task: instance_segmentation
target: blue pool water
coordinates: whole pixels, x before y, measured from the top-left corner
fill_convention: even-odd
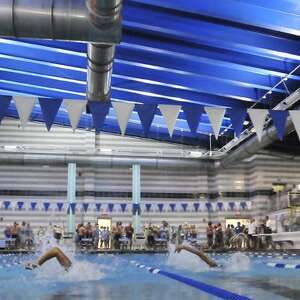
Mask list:
[[[33,271],[25,270],[23,264],[27,261],[33,260],[37,256],[29,255],[0,255],[0,299],[6,300],[23,299],[53,300],[74,299],[139,300],[150,300],[214,299],[218,298],[189,286],[157,274],[151,274],[145,269],[137,268],[132,261],[178,274],[254,299],[270,299],[274,300],[289,299],[300,299],[300,269],[279,269],[266,266],[266,262],[282,262],[286,264],[300,264],[300,256],[269,256],[257,257],[241,254],[229,254],[212,256],[223,267],[219,269],[210,269],[196,257],[188,253],[180,253],[180,255],[103,255],[77,255],[73,258],[73,268],[67,274],[54,260]]]

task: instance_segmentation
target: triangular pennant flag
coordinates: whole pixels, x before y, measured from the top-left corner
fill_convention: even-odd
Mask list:
[[[252,123],[254,127],[259,141],[261,141],[262,136],[265,122],[266,118],[268,114],[268,110],[266,109],[248,109],[248,113],[250,117]]]
[[[142,126],[144,130],[145,136],[147,136],[154,118],[156,110],[157,110],[157,105],[155,104],[137,104],[136,106],[136,110],[139,116]]]
[[[228,109],[227,112],[231,120],[231,123],[235,133],[236,137],[239,138],[241,134],[243,129],[243,125],[247,115],[247,110],[242,108],[235,108],[231,109]]]
[[[63,205],[63,203],[62,202],[58,202],[57,205],[57,207],[58,211],[62,211]]]
[[[159,208],[159,212],[162,212],[163,210],[164,204],[160,203],[161,204],[157,204],[158,208]]]
[[[208,107],[204,107],[205,110],[208,115],[208,117],[212,126],[213,131],[216,138],[217,140],[219,135],[219,134],[222,123],[226,110],[225,108]]]
[[[159,108],[164,118],[167,125],[168,131],[171,138],[173,134],[173,133],[177,118],[181,109],[181,106],[177,105],[159,105]]]
[[[39,98],[39,101],[43,117],[48,131],[50,131],[51,127],[54,122],[56,116],[59,110],[60,106],[62,102],[62,99]]]
[[[111,105],[110,102],[88,101],[88,106],[91,112],[96,133],[99,133],[101,130],[103,125],[106,118],[109,113],[110,105]]]
[[[200,205],[200,203],[194,203],[193,206],[194,204],[194,208],[196,212],[198,212]]]
[[[9,96],[0,96],[0,124],[2,120],[6,114],[11,101],[11,97]]]
[[[49,202],[45,202],[43,203],[45,211],[48,211],[50,206],[50,203]]]
[[[286,122],[288,115],[288,111],[273,110],[269,110],[270,115],[273,121],[275,127],[277,131],[277,134],[280,140],[282,141],[284,137],[285,133],[285,128]]]
[[[222,202],[218,202],[217,204],[219,211],[222,211],[223,205],[223,203]]]
[[[207,210],[210,211],[212,207],[211,203],[207,202],[208,203],[205,203]]]
[[[235,202],[229,202],[228,204],[231,210],[234,210],[235,206]]]
[[[286,122],[288,115],[288,111],[274,110],[269,110],[270,115],[273,121],[273,123],[277,131],[277,134],[280,140],[282,141],[284,137],[285,133]]]
[[[109,203],[108,206],[108,208],[109,212],[113,212],[114,204],[113,203]]]
[[[186,212],[188,204],[186,203],[182,203],[181,205],[183,209],[184,212]]]
[[[170,207],[172,212],[176,211],[175,210],[176,204],[174,203],[170,203],[169,205]]]
[[[134,203],[132,207],[132,211],[133,215],[137,215],[136,214],[140,215],[141,214],[140,205],[138,203]]]
[[[121,211],[124,212],[125,212],[127,204],[122,203],[121,205],[120,203]]]
[[[31,210],[34,211],[35,211],[37,203],[38,202],[31,202]]]
[[[152,204],[145,204],[146,210],[148,213],[151,209]]]
[[[101,208],[101,203],[97,203],[95,204],[96,210],[97,211],[99,212]]]
[[[289,113],[291,117],[293,123],[299,139],[300,139],[300,110],[292,110],[294,111],[289,111]]]
[[[197,105],[185,105],[182,107],[186,118],[187,122],[192,133],[195,134],[197,133],[197,130],[200,122],[201,116],[204,111],[204,110],[203,106]]]
[[[126,131],[127,125],[131,114],[133,110],[135,105],[134,103],[120,102],[112,102],[113,107],[115,111],[120,129],[122,135],[124,136]]]
[[[84,203],[82,204],[84,212],[87,212],[88,211],[89,203]]]
[[[17,204],[19,210],[22,210],[24,203],[23,201],[18,201]]]
[[[18,96],[14,96],[14,99],[22,128],[25,128],[35,104],[36,104],[36,98],[34,97],[28,97]]]
[[[7,210],[8,210],[11,203],[11,201],[5,201],[3,202],[4,206],[4,209]]]
[[[87,101],[65,99],[63,103],[64,103],[65,106],[68,113],[72,129],[75,131],[77,127],[80,120],[82,114],[86,107]]]

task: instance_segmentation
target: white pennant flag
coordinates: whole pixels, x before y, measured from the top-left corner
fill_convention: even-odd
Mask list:
[[[205,110],[208,115],[215,137],[218,139],[219,134],[222,123],[226,110],[225,108],[208,107],[204,107]]]
[[[126,131],[127,125],[131,114],[133,110],[135,105],[134,103],[120,102],[112,102],[112,105],[116,113],[117,118],[121,133],[124,137]]]
[[[177,118],[181,109],[181,106],[179,105],[159,105],[159,108],[164,118],[167,125],[168,131],[171,138],[173,134],[173,133]]]
[[[67,110],[72,128],[75,133],[75,131],[76,129],[80,120],[82,114],[86,106],[87,102],[86,100],[82,101],[83,100],[73,100],[65,99],[64,102],[63,102]]]
[[[31,113],[33,109],[36,102],[36,98],[35,97],[15,96],[14,95],[14,99],[22,128],[26,128],[25,127],[29,119]]]
[[[250,117],[252,123],[254,127],[259,141],[261,141],[262,136],[265,122],[266,118],[268,114],[268,110],[266,109],[248,109],[248,113]]]
[[[291,117],[293,123],[299,139],[300,139],[300,110],[295,110],[293,111],[289,111],[289,113]]]

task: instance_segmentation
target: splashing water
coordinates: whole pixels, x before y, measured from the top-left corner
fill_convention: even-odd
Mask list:
[[[197,272],[206,271],[210,269],[209,266],[198,257],[194,254],[191,253],[184,250],[183,250],[179,253],[175,253],[175,245],[170,244],[169,247],[169,255],[167,260],[166,265],[171,266],[177,269],[188,270],[193,272]]]
[[[228,272],[243,272],[249,270],[251,262],[249,257],[239,252],[234,254],[229,258],[229,260],[224,263],[224,270]]]

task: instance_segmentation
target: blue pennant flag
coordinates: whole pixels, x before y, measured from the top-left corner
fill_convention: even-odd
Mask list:
[[[160,203],[158,204],[157,205],[159,209],[159,212],[162,212],[163,210],[164,204]]]
[[[234,210],[235,206],[235,202],[229,202],[229,206],[231,210]]]
[[[124,212],[125,212],[127,205],[126,203],[122,203],[121,205],[120,203],[121,211]]]
[[[280,140],[282,141],[284,137],[285,133],[286,122],[288,115],[288,111],[273,110],[269,110],[270,115],[273,121],[275,127],[277,131],[277,134]]]
[[[24,203],[23,201],[18,201],[17,204],[19,210],[22,210]]]
[[[4,209],[7,210],[8,210],[10,205],[11,201],[5,201],[3,203],[4,205]]]
[[[0,124],[2,120],[6,114],[11,101],[11,97],[9,96],[0,96]]]
[[[222,202],[218,202],[217,204],[219,211],[222,211],[223,207],[223,203]]]
[[[243,210],[245,210],[247,207],[247,203],[245,202],[240,202],[240,205]]]
[[[60,202],[57,203],[57,208],[59,212],[62,211],[62,210],[64,203]]]
[[[37,203],[38,202],[31,202],[31,210],[34,211],[35,211]]]
[[[113,203],[109,203],[108,206],[108,208],[109,212],[113,212],[114,204]]]
[[[76,203],[70,203],[69,205],[68,212],[66,213],[70,214],[71,211],[71,214],[75,214],[76,207]]]
[[[181,205],[183,209],[184,212],[186,212],[188,204],[186,203],[182,203]]]
[[[39,98],[39,101],[43,117],[48,131],[50,131],[51,128],[54,122],[56,116],[58,112],[62,102],[62,99],[46,98]]]
[[[95,204],[96,210],[97,211],[99,212],[101,208],[101,203],[97,203]]]
[[[200,203],[194,203],[193,205],[196,212],[198,212],[200,205]]]
[[[150,203],[146,204],[145,205],[147,213],[148,212],[152,209],[151,208],[152,204],[148,204]]]
[[[149,135],[148,134],[155,115],[155,113],[157,109],[157,105],[155,104],[139,104],[135,105],[136,110],[141,121],[142,127],[143,127],[145,136]]]
[[[82,205],[84,212],[87,212],[88,211],[89,203],[83,203]]]
[[[227,113],[228,113],[231,120],[232,126],[234,130],[236,136],[239,138],[243,130],[243,125],[247,115],[247,110],[242,108],[236,108],[232,109],[227,109]]]
[[[194,135],[198,132],[197,131],[200,121],[202,115],[204,111],[204,110],[203,106],[199,105],[193,105],[187,104],[182,107],[188,124],[191,131]]]
[[[45,202],[43,203],[45,211],[48,211],[50,206],[50,202]]]
[[[209,212],[212,208],[212,204],[208,202],[206,203],[205,204],[207,209]]]
[[[136,214],[140,215],[141,213],[140,205],[136,203],[134,203],[132,207],[132,211],[133,215],[137,215]]]
[[[111,104],[110,102],[90,101],[89,100],[88,105],[90,110],[92,114],[93,121],[96,133],[98,133],[100,132],[102,128],[106,118],[109,113],[109,111]]]
[[[169,205],[170,207],[172,212],[176,211],[175,210],[176,204],[174,203],[170,203]]]

